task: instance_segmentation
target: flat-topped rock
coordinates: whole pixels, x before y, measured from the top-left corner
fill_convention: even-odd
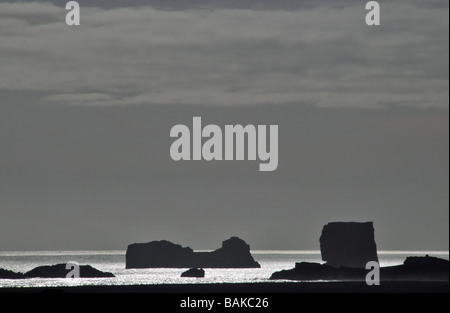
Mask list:
[[[237,237],[233,237],[222,242],[222,247],[212,252],[194,252],[191,248],[182,246],[166,241],[155,241],[147,243],[136,243],[128,246],[126,254],[126,269],[135,268],[260,268],[259,263],[254,260],[250,252],[250,246],[243,240]]]
[[[191,248],[182,246],[168,241],[163,240],[161,241],[154,241],[147,243],[136,243],[128,246],[126,254],[126,268],[161,268],[192,267],[193,261],[193,256],[194,252]],[[179,266],[181,262],[184,265],[188,266]]]
[[[371,261],[378,262],[377,249],[375,241],[375,232],[372,222],[359,223],[357,222],[335,222],[324,225],[320,239],[320,248],[323,260],[327,265],[338,268],[340,267],[355,268],[365,268],[366,264]]]

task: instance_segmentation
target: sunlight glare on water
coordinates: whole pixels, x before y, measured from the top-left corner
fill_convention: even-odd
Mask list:
[[[17,272],[26,272],[38,266],[49,265],[74,261],[82,265],[88,264],[102,271],[111,272],[117,277],[113,278],[90,278],[68,279],[45,279],[41,278],[10,280],[0,280],[0,287],[54,287],[92,285],[134,285],[167,284],[220,283],[237,283],[280,282],[268,280],[272,273],[280,270],[293,268],[296,262],[318,262],[323,263],[319,251],[266,251],[252,251],[252,255],[260,264],[262,268],[248,269],[205,269],[205,278],[183,278],[179,276],[187,269],[167,269],[163,268],[149,269],[125,269],[125,251],[71,251],[53,252],[49,251],[37,252],[0,252],[0,268],[11,270]],[[438,251],[379,251],[380,266],[389,266],[401,264],[407,256],[420,256],[429,255],[449,259],[449,253]]]

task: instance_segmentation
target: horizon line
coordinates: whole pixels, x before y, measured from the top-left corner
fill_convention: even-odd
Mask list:
[[[9,250],[1,251],[0,249],[0,256],[30,256],[38,253],[41,255],[86,255],[125,255],[127,250]],[[377,254],[389,254],[393,255],[398,254],[410,254],[414,255],[421,254],[449,255],[449,250],[378,250]],[[265,250],[261,249],[257,249],[249,251],[254,254],[320,254],[321,250],[295,250],[285,249],[287,250],[279,249],[280,250],[269,249]],[[211,252],[216,250],[194,250],[194,252]]]

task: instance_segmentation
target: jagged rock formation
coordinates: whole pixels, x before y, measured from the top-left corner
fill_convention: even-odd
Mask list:
[[[426,256],[424,257],[408,257],[402,265],[380,268],[380,281],[449,281],[449,260]],[[294,269],[281,271],[273,273],[270,279],[301,280],[307,281],[314,280],[328,280],[351,281],[364,281],[369,270],[358,268],[345,268],[347,267],[336,268],[325,264],[311,263],[302,262],[304,263],[297,263]]]
[[[65,278],[70,271],[66,269],[66,264],[56,264],[58,265],[44,266],[37,267],[30,271],[24,274],[24,278]],[[81,278],[101,278],[116,277],[111,273],[107,272],[103,272],[88,265],[80,265],[79,272]]]
[[[250,252],[250,246],[240,238],[232,237],[222,243],[222,247],[212,252],[195,252],[189,247],[183,248],[182,246],[166,241],[155,241],[147,243],[138,243],[129,245],[127,249],[126,258],[126,268],[194,268],[259,268],[260,266],[253,258]]]
[[[354,222],[333,222],[324,226],[320,240],[320,246],[322,257],[326,264],[333,267],[362,268],[370,261],[374,261],[378,262],[377,250],[374,233],[373,222],[360,223]]]
[[[205,277],[205,272],[204,270],[200,268],[201,269],[195,268],[193,268],[186,271],[181,274],[181,277],[190,277],[201,278]]]
[[[18,279],[23,278],[23,274],[22,273],[18,273],[8,270],[0,268],[0,279]]]

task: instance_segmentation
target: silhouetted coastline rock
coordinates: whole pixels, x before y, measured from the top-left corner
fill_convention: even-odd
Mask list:
[[[186,271],[181,274],[181,277],[190,277],[201,278],[205,277],[205,271],[202,269],[196,268],[192,268]]]
[[[449,281],[449,262],[448,260],[427,256],[423,257],[408,257],[402,265],[380,268],[380,281]],[[288,280],[301,280],[305,281],[320,280],[355,281],[365,281],[367,273],[371,270],[356,268],[345,268],[347,267],[336,268],[325,264],[301,262],[296,264],[294,269],[280,271],[273,273],[270,279],[275,280],[279,279]]]
[[[70,271],[70,270],[66,269],[66,264],[56,264],[58,265],[44,266],[39,266],[24,274],[24,278],[65,278]],[[80,265],[79,272],[81,278],[106,278],[115,277],[115,275],[111,273],[107,272],[103,272],[99,270],[88,265]]]
[[[382,280],[392,280],[415,281],[449,281],[449,261],[441,258],[426,256],[424,257],[409,257],[404,261],[403,265],[382,268],[381,271]]]
[[[334,267],[324,264],[316,263],[303,262],[295,264],[295,268],[288,270],[284,270],[273,273],[270,279],[273,280],[279,279],[294,280],[317,281],[318,280],[362,280],[365,276],[365,272],[360,269],[352,269],[351,273],[347,272],[348,268],[342,267],[338,269]]]
[[[167,241],[155,241],[147,243],[136,243],[128,246],[126,254],[126,269],[135,268],[260,268],[259,263],[254,260],[250,252],[250,246],[243,240],[237,237],[232,237],[222,243],[222,247],[212,252],[195,252],[190,248],[181,246]]]
[[[375,241],[373,222],[360,223],[356,222],[334,222],[324,225],[320,239],[320,248],[323,260],[328,265],[337,268],[341,267],[354,268],[364,268],[367,263],[371,261],[378,262],[377,247]]]
[[[22,273],[18,273],[8,270],[0,268],[0,279],[19,279],[23,278],[23,274]]]

